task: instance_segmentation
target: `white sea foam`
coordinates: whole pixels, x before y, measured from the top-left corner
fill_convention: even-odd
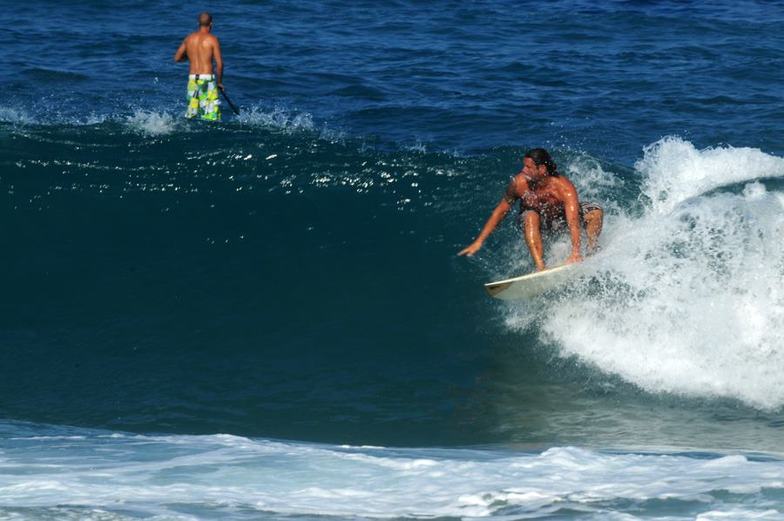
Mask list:
[[[0,121],[2,122],[20,124],[28,124],[33,122],[33,120],[27,113],[13,108],[5,107],[0,107]]]
[[[99,124],[109,119],[109,116],[95,113],[94,112],[77,115],[65,114],[55,110],[46,110],[46,111],[21,109],[9,107],[0,107],[0,122],[10,123],[22,125],[46,125],[57,124],[77,126],[86,126]]]
[[[675,138],[665,138],[644,149],[644,157],[634,166],[644,177],[643,193],[652,201],[652,208],[657,214],[667,215],[683,202],[692,197],[699,196],[719,187],[764,177],[779,177],[784,175],[784,160],[752,148],[716,147],[698,151],[690,142]]]
[[[672,519],[694,519],[695,507],[687,502],[701,503],[708,520],[730,513],[743,516],[764,516],[779,505],[762,491],[784,489],[784,462],[771,458],[756,462],[743,455],[692,456],[672,454],[604,453],[568,447],[550,449],[542,453],[454,449],[393,449],[319,445],[258,440],[229,436],[115,436],[87,433],[79,439],[0,439],[0,449],[7,456],[0,466],[0,517],[12,509],[35,509],[48,517],[71,517],[68,513],[81,512],[82,517],[117,518],[160,516],[167,519],[220,518],[242,511],[249,515],[323,516],[389,518],[517,516],[529,518],[544,517],[563,508],[586,512],[603,519],[616,516],[656,514],[657,500]],[[713,499],[713,494],[729,491],[737,496]]]
[[[566,167],[569,177],[575,184],[581,199],[588,202],[596,202],[601,201],[606,211],[617,213],[619,209],[614,200],[609,200],[605,197],[611,192],[617,192],[624,186],[624,180],[611,172],[606,171],[599,162],[592,158],[584,156],[575,156]]]
[[[174,117],[170,114],[163,112],[157,112],[142,110],[136,110],[133,114],[126,119],[126,123],[133,131],[149,136],[157,136],[169,134],[175,129],[176,122]]]
[[[647,148],[637,167],[643,178],[642,200],[646,202],[642,215],[608,215],[602,241],[603,251],[584,264],[585,276],[557,302],[543,300],[534,318],[534,307],[511,309],[507,321],[513,328],[528,328],[537,323],[544,337],[555,344],[564,356],[573,356],[606,372],[616,374],[648,391],[734,398],[767,410],[784,406],[784,379],[780,378],[784,361],[784,289],[781,285],[784,267],[784,194],[768,190],[761,180],[784,176],[784,160],[753,149],[727,147],[698,150],[686,141],[669,137]],[[565,244],[558,243],[555,254],[563,256]]]
[[[278,107],[271,109],[266,109],[255,106],[248,109],[243,110],[240,115],[236,119],[244,124],[256,125],[275,128],[288,131],[313,130],[315,127],[311,114],[293,111]]]

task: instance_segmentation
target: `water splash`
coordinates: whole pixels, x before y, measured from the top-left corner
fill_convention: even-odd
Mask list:
[[[773,409],[784,406],[784,386],[779,369],[784,366],[784,292],[779,283],[784,272],[784,246],[779,239],[784,231],[784,198],[780,192],[770,191],[758,180],[784,176],[784,160],[753,149],[715,148],[699,151],[686,141],[669,137],[647,148],[637,167],[643,176],[642,197],[650,202],[641,216],[617,215],[608,217],[602,242],[603,251],[585,264],[586,275],[557,302],[544,300],[540,311],[512,312],[506,322],[513,328],[524,329],[538,323],[543,338],[558,345],[562,356],[573,356],[605,372],[616,374],[649,392],[735,398],[758,408]]]
[[[271,110],[256,106],[254,106],[249,109],[244,110],[236,119],[241,122],[246,124],[277,128],[278,129],[292,132],[306,130],[314,130],[315,126],[311,114],[285,109],[280,107],[276,107]]]
[[[126,122],[129,127],[135,132],[148,136],[159,136],[169,134],[175,130],[176,124],[175,119],[171,114],[164,112],[157,112],[142,110],[136,110],[131,116],[127,117]]]

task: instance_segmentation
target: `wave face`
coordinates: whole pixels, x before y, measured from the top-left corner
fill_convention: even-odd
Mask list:
[[[31,0],[6,12],[4,44],[12,73],[0,76],[0,418],[138,434],[215,435],[334,444],[429,447],[502,444],[542,452],[553,446],[780,451],[784,391],[775,370],[782,365],[782,211],[781,10],[755,2],[711,2],[710,6],[663,2],[482,2],[445,6],[404,0],[384,3],[302,1],[293,10],[289,4],[213,1],[216,33],[223,39],[227,91],[243,112],[213,126],[182,120],[185,68],[170,61],[181,37],[195,25],[191,6],[141,0],[115,10],[104,2]],[[531,263],[510,217],[473,260],[454,255],[474,237],[528,148],[545,145],[585,199],[602,204],[608,213],[599,253],[588,259],[572,285],[531,303],[498,304],[483,294],[481,283],[531,270]],[[567,253],[564,238],[556,235],[547,244],[548,263],[557,264]]]
[[[784,393],[775,372],[781,357],[781,297],[774,283],[782,269],[782,253],[775,238],[781,229],[783,159],[754,149],[723,147],[698,150],[688,141],[668,137],[645,148],[633,169],[563,148],[555,156],[585,199],[602,203],[608,214],[600,252],[585,262],[582,275],[568,288],[534,302],[497,306],[481,293],[481,282],[532,269],[517,229],[503,225],[475,261],[455,257],[498,198],[522,151],[503,147],[472,155],[374,146],[360,139],[337,136],[295,113],[258,113],[244,121],[208,130],[161,114],[140,113],[91,125],[8,124],[3,128],[5,238],[14,254],[3,259],[3,340],[9,347],[2,384],[6,417],[145,432],[230,433],[291,439],[382,444],[568,443],[645,446],[651,435],[640,410],[652,406],[661,425],[656,446],[693,445],[698,438],[712,447],[775,448]],[[551,264],[566,256],[567,239],[558,236],[547,245]],[[678,430],[686,410],[694,419],[692,430]],[[722,428],[709,435],[716,410],[722,411]],[[530,420],[548,410],[548,421]],[[578,432],[568,426],[587,421]]]
[[[322,445],[247,438],[227,435],[195,436],[134,435],[21,424],[3,424],[3,467],[9,471],[0,476],[0,514],[15,519],[259,519],[337,519],[520,518],[605,519],[609,516],[636,519],[665,516],[669,519],[778,519],[784,464],[781,460],[768,457],[689,452],[663,454],[595,451],[562,446],[538,452],[479,449],[390,449],[381,447]]]

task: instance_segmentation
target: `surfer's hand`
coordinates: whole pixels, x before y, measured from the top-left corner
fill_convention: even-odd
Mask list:
[[[220,90],[225,92],[225,88],[222,83],[219,82],[218,84],[217,82],[217,86]]]
[[[570,257],[566,259],[565,263],[568,264],[582,262],[583,259],[580,253],[573,253]]]
[[[459,256],[473,256],[482,246],[482,242],[476,241],[470,245],[459,252],[458,253]]]

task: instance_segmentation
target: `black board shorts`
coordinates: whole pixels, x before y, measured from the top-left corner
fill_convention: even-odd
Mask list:
[[[543,229],[550,230],[556,230],[560,229],[566,225],[566,217],[563,211],[561,213],[553,218],[542,218],[541,223]],[[582,222],[584,222],[584,218],[587,213],[598,210],[602,210],[601,206],[597,204],[589,202],[582,202],[580,205],[580,217]],[[526,211],[533,211],[531,210],[525,210],[521,208],[521,210],[516,219],[518,226],[523,227],[523,216]]]

